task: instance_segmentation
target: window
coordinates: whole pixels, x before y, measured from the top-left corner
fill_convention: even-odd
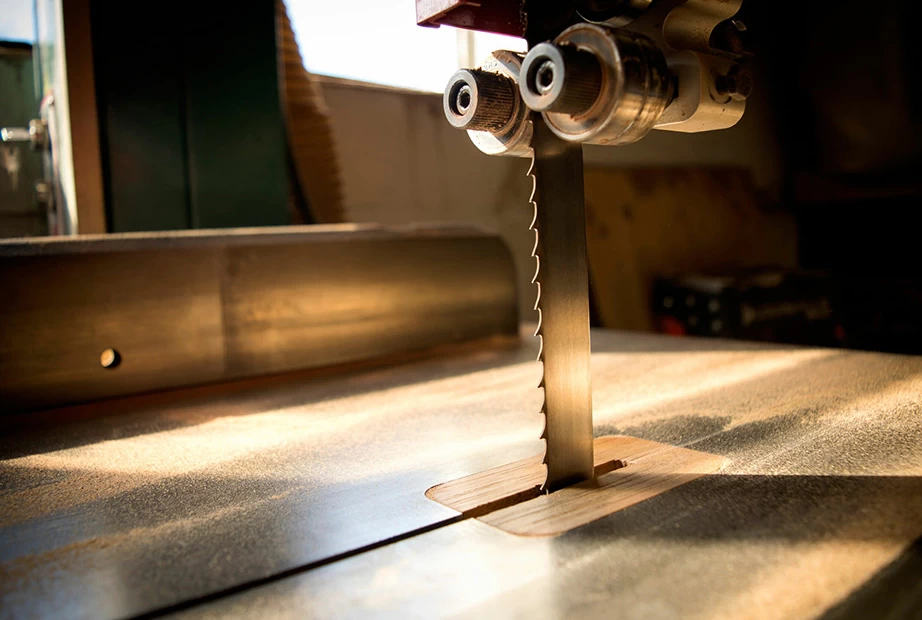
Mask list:
[[[35,37],[34,28],[34,8],[32,0],[1,0],[3,5],[0,9],[0,41],[7,41],[33,43]]]
[[[475,66],[492,51],[498,49],[525,51],[525,40],[505,36],[460,30],[444,26],[437,29],[416,26],[415,0],[352,0],[337,2],[314,0],[286,0],[290,17],[306,67],[313,73],[328,75],[424,91],[441,92],[453,72],[462,66]]]

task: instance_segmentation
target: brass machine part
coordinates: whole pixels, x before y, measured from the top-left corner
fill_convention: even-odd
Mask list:
[[[646,36],[590,24],[579,24],[564,31],[554,42],[535,45],[526,57],[506,51],[495,52],[479,69],[461,70],[453,75],[444,93],[443,104],[446,117],[454,127],[467,130],[474,144],[484,153],[496,155],[529,156],[533,129],[528,121],[529,110],[540,113],[554,134],[569,142],[600,144],[625,144],[637,141],[652,129],[673,97],[673,80],[660,49]],[[509,88],[514,86],[517,91],[510,96]]]
[[[504,156],[525,157],[530,155],[533,128],[529,120],[530,110],[523,103],[519,95],[518,81],[523,55],[510,51],[496,51],[477,69],[460,71],[454,74],[447,85],[443,99],[443,105],[446,117],[452,126],[467,130],[469,136],[477,148],[487,154]]]
[[[533,110],[540,111],[547,125],[559,138],[572,142],[614,145],[636,142],[652,130],[673,96],[673,79],[660,49],[648,37],[624,31],[615,31],[593,24],[578,24],[564,31],[552,42],[535,45],[523,61],[522,73],[526,78],[519,81],[520,92],[525,103]]]
[[[500,116],[493,125],[476,124],[464,126],[475,145],[486,154],[528,156],[532,129],[526,118],[529,111],[539,111],[556,136],[571,142],[611,145],[634,143],[654,128],[678,132],[700,132],[733,127],[744,114],[746,100],[752,90],[752,80],[746,61],[747,53],[741,49],[716,49],[711,46],[711,34],[730,19],[736,29],[745,29],[745,24],[733,20],[744,0],[690,0],[653,3],[648,0],[626,0],[615,2],[578,2],[579,15],[586,21],[565,29],[551,41],[534,41],[527,56],[507,51],[495,52],[477,71],[502,75],[518,85],[520,95],[511,106],[503,84],[502,104],[492,102],[486,90],[481,93],[476,105]],[[458,97],[457,73],[446,90],[446,115],[455,127],[459,125],[449,106],[452,92]]]
[[[477,69],[462,69],[454,74],[450,82],[450,88],[446,90],[443,100],[445,115],[455,128],[500,133],[513,121],[517,105],[517,86],[511,78],[499,74]]]
[[[603,77],[603,71],[596,56],[590,52],[568,45],[560,47],[550,43],[541,43],[534,47],[523,63],[521,87],[520,93],[527,106],[536,112],[556,112],[576,116],[586,113],[595,103],[600,96]]]

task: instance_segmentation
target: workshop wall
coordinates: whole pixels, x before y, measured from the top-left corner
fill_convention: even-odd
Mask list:
[[[604,276],[594,269],[593,276],[613,279],[593,287],[605,291],[603,302],[621,297],[617,310],[599,312],[608,327],[649,329],[647,291],[653,276],[688,266],[688,256],[698,257],[693,266],[718,265],[728,267],[765,263],[795,263],[794,223],[789,213],[765,213],[756,205],[773,204],[781,193],[782,168],[780,155],[770,138],[770,117],[761,101],[753,101],[743,120],[733,129],[702,134],[682,134],[654,131],[638,144],[622,147],[585,147],[585,161],[597,181],[587,185],[587,201],[594,206],[619,203],[606,193],[611,187],[630,187],[624,171],[638,168],[674,171],[653,175],[658,184],[656,192],[630,194],[631,210],[645,213],[643,220],[663,223],[616,236],[619,245],[592,240],[608,237],[590,232],[590,254],[598,264],[612,265],[626,255],[643,256],[643,260],[617,269],[606,267]],[[528,228],[532,215],[527,160],[485,156],[472,145],[464,132],[453,129],[444,119],[441,96],[321,77],[321,82],[331,115],[342,172],[345,208],[349,219],[394,224],[413,222],[470,222],[499,233],[513,251],[519,276],[520,310],[522,320],[534,320],[534,287],[530,283],[535,267],[530,255],[535,238]],[[623,209],[612,207],[612,214],[594,220],[610,226],[628,226]],[[721,198],[720,180],[729,167],[736,169],[734,185]],[[745,243],[760,229],[776,231],[759,244]],[[747,223],[745,236],[736,235],[732,227],[741,216]],[[701,181],[692,183],[670,183],[671,173]],[[659,241],[656,236],[661,228],[671,228],[670,236]],[[702,180],[714,168],[717,181]],[[611,171],[613,182],[605,182],[606,169]],[[679,209],[684,219],[675,221]],[[674,251],[678,241],[683,251]]]

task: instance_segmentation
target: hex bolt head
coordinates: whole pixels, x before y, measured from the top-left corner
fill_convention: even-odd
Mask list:
[[[727,95],[735,100],[744,101],[752,94],[753,86],[753,82],[751,72],[748,68],[740,65],[734,65],[726,75],[718,76],[715,80],[714,84],[718,92],[723,95]]]

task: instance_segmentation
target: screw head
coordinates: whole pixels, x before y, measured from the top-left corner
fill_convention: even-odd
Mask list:
[[[121,355],[115,348],[106,348],[100,355],[100,365],[104,368],[111,370],[117,368],[121,362]]]
[[[554,62],[547,60],[538,67],[535,78],[535,90],[541,94],[544,94],[551,91],[554,85],[555,73]]]
[[[47,124],[45,121],[38,119],[34,119],[29,122],[29,132],[32,144],[35,149],[42,149],[47,146],[48,140]]]
[[[464,84],[457,92],[453,100],[452,111],[457,114],[462,116],[469,110],[471,105],[473,102],[473,95],[471,87],[467,84]]]
[[[42,205],[47,205],[51,203],[52,192],[51,185],[46,181],[41,180],[36,182],[34,188],[36,201]]]

